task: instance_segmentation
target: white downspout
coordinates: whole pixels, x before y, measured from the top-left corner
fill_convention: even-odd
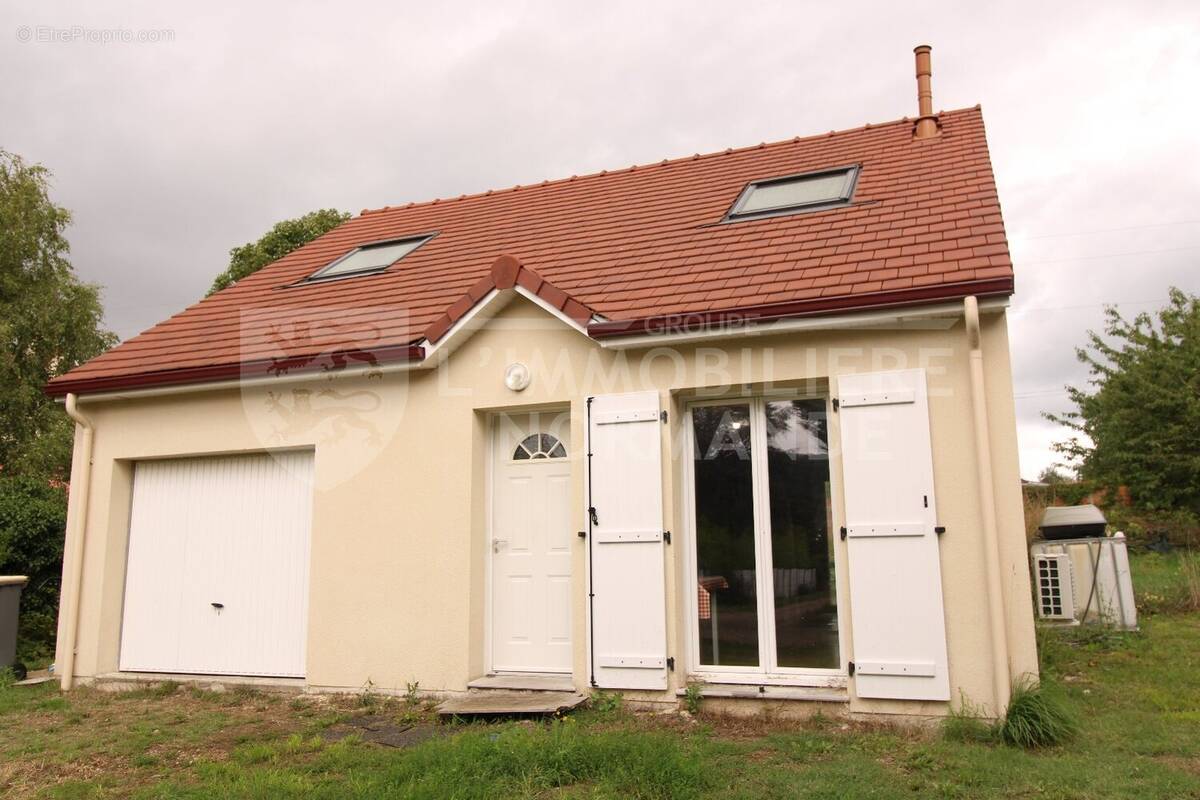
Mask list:
[[[84,551],[92,468],[93,426],[90,420],[77,409],[77,394],[68,393],[65,400],[65,411],[82,428],[81,458],[81,474],[71,476],[70,492],[77,497],[74,514],[70,516],[66,539],[67,552],[66,561],[71,567],[70,575],[64,574],[65,580],[59,597],[65,604],[62,611],[64,621],[63,640],[65,651],[62,655],[62,663],[55,667],[61,672],[61,688],[65,691],[73,687]]]
[[[964,298],[964,312],[969,350],[970,376],[978,487],[981,510],[992,657],[992,667],[997,717],[1005,713],[1010,698],[1011,684],[1004,602],[1002,591],[996,509],[986,400],[978,300],[973,296]]]

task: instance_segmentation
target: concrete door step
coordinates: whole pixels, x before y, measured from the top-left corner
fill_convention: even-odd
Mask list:
[[[470,689],[505,690],[519,690],[573,692],[575,688],[572,675],[562,673],[494,673],[472,680],[467,684]]]
[[[545,691],[538,692],[491,690],[487,691],[472,691],[466,695],[445,700],[438,708],[438,712],[442,717],[463,716],[550,715],[572,710],[585,702],[587,697],[581,693]]]

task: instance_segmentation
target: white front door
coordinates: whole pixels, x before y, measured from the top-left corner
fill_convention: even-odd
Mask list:
[[[489,556],[492,560],[492,670],[520,672],[572,672],[570,593],[571,573],[570,545],[573,535],[570,510],[570,429],[568,412],[544,412],[527,415],[500,414],[495,418],[491,531]]]

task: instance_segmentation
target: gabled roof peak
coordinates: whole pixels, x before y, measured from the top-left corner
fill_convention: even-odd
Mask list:
[[[426,328],[422,337],[425,342],[436,343],[460,320],[464,318],[492,292],[510,290],[520,287],[527,293],[581,327],[586,326],[594,315],[591,309],[545,279],[515,256],[502,254],[494,261],[488,274],[482,277],[468,289],[466,293],[450,306],[445,313]]]

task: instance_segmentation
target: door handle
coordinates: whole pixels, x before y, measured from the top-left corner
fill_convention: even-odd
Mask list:
[[[507,540],[503,539],[494,539],[492,545],[493,553],[499,554],[500,550],[508,545]]]
[[[213,602],[210,604],[215,610],[219,615],[221,611],[224,607],[224,604],[219,602]]]

